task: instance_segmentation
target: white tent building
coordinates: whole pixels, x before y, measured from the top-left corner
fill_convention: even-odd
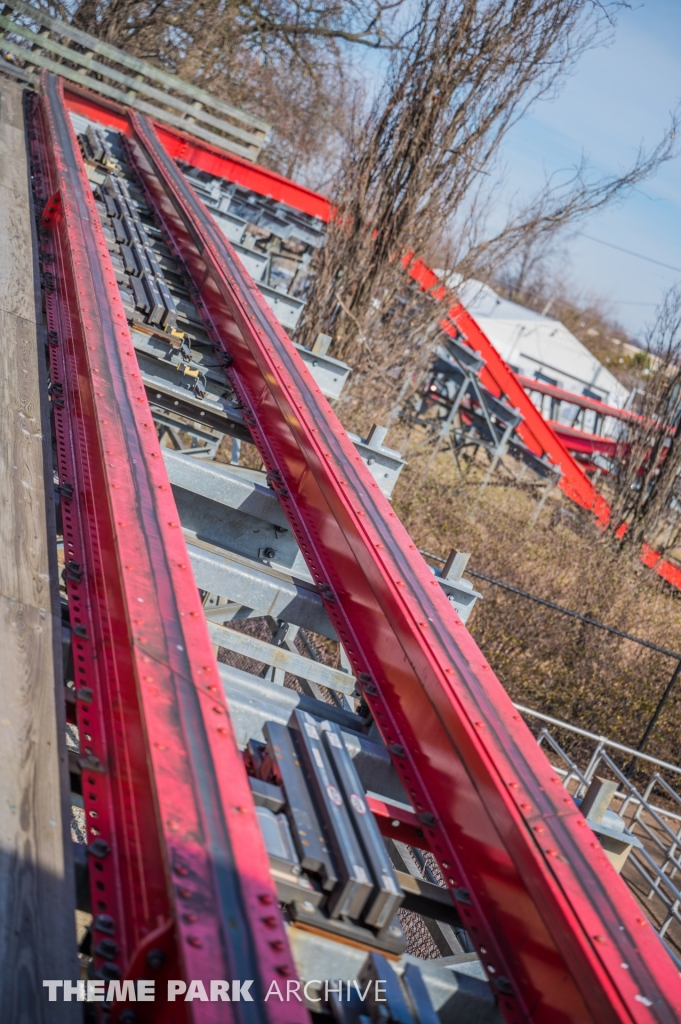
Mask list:
[[[458,284],[458,293],[462,302],[503,358],[515,372],[523,376],[554,385],[564,390],[596,399],[619,408],[624,408],[630,393],[578,339],[559,322],[500,297],[489,286],[473,280]]]

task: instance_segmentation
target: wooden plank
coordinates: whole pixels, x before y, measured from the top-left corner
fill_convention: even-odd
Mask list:
[[[0,493],[0,1021],[75,1024],[81,1009],[76,1002],[48,1003],[43,979],[78,979],[74,918],[75,892],[70,840],[68,779],[60,656],[61,634],[54,540],[50,430],[46,397],[45,369],[22,105],[22,86],[0,81],[0,478],[3,484]]]
[[[23,68],[0,57],[0,72],[6,74],[13,80],[29,83],[35,87],[39,87],[39,73],[37,69],[33,70]]]
[[[184,94],[201,103],[254,128],[265,135],[272,127],[265,120],[231,105],[203,89],[129,54],[47,14],[22,0],[15,0],[4,7],[5,12],[11,10],[28,16],[43,27],[75,42],[89,50],[160,83],[167,89]]]
[[[131,98],[128,94],[105,83],[50,59],[34,51],[30,51],[23,47],[3,38],[0,42],[0,48],[38,66],[46,69],[61,77],[115,100],[119,103],[144,113],[155,119],[163,121],[231,153],[238,155],[248,160],[254,160],[256,153],[224,137],[220,136],[169,112],[137,98]]]
[[[134,99],[134,94],[142,93],[161,105],[158,116],[162,116],[163,106],[171,106],[180,111],[184,119],[188,115],[253,147],[257,155],[264,139],[244,129],[180,99],[145,82],[139,75],[136,79],[94,59],[92,54],[82,54],[59,43],[45,34],[39,34],[21,25],[11,22],[9,18],[0,15],[0,28],[13,33],[34,44],[36,50],[24,50],[25,58],[28,62],[34,61],[38,50],[44,49],[60,57],[85,69],[87,75],[100,75],[123,86],[127,90],[135,90],[130,99]],[[98,84],[96,78],[91,80],[95,90]]]

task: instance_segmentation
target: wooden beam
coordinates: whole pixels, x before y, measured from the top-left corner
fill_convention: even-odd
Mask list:
[[[88,77],[93,74],[108,78],[124,87],[127,104],[133,106],[138,92],[146,95],[161,105],[156,110],[156,116],[162,119],[165,113],[163,105],[174,107],[182,113],[181,121],[187,122],[187,115],[192,114],[191,123],[197,119],[224,133],[253,147],[256,156],[262,146],[264,135],[259,136],[197,107],[196,102],[190,104],[166,91],[161,90],[146,83],[142,75],[130,76],[95,60],[93,54],[82,54],[67,47],[43,33],[36,33],[0,14],[0,28],[25,39],[33,45],[30,50],[17,46],[12,52],[18,55],[22,53],[26,61],[38,63],[41,50],[46,50],[83,68],[89,81],[89,87],[97,91],[101,83],[95,78]],[[7,49],[7,39],[0,46]],[[62,73],[69,67],[62,66]]]
[[[82,1009],[76,1002],[49,1003],[43,979],[78,979],[75,925],[75,893],[69,824],[70,816],[63,692],[60,665],[61,630],[55,544],[51,445],[40,307],[22,101],[23,87],[3,80],[0,84],[0,308],[0,652],[0,1020],[46,1024],[75,1024]]]
[[[0,32],[0,49],[23,60],[54,71],[55,62],[44,55],[43,50],[51,50],[69,63],[57,65],[55,73],[158,118],[231,152],[250,160],[256,160],[271,128],[268,122],[231,104],[200,87],[96,38],[22,0],[13,0],[2,9],[4,33]],[[123,85],[124,93],[89,75],[97,70],[104,76]],[[162,104],[160,110],[138,98],[140,91]],[[32,45],[24,47],[7,38],[8,33],[25,38]],[[217,135],[200,126],[196,121],[204,122],[229,136]],[[165,109],[169,104],[182,112],[178,117]],[[249,149],[230,141],[229,137],[241,140]],[[20,23],[19,18],[28,19],[32,28]],[[84,74],[73,68],[72,64],[84,67]],[[106,63],[95,60],[95,56],[103,57]]]
[[[250,160],[254,159],[254,151],[196,125],[190,125],[180,117],[142,100],[132,99],[124,92],[74,69],[3,38],[0,42],[0,50],[10,53],[22,59],[92,91],[113,99],[117,102],[188,132],[220,148]]]

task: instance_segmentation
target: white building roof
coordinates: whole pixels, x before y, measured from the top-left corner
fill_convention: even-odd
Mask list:
[[[630,393],[599,360],[559,321],[537,313],[500,297],[489,286],[474,280],[464,282],[451,280],[462,302],[503,358],[515,372],[527,377],[545,381],[577,394],[585,394],[620,408],[624,406]]]

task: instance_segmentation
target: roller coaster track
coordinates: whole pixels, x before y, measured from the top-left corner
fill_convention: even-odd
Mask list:
[[[295,978],[297,967],[272,877],[244,760],[236,739],[174,498],[101,220],[69,113],[73,109],[118,131],[152,217],[174,258],[190,281],[191,295],[309,572],[312,592],[345,650],[360,694],[410,803],[410,810],[367,798],[383,834],[403,837],[435,857],[452,907],[484,965],[499,1011],[508,1024],[671,1022],[681,1015],[681,988],[678,972],[416,548],[287,336],[216,224],[177,166],[177,158],[218,174],[226,161],[255,188],[323,216],[321,197],[133,113],[93,100],[44,72],[28,126],[35,198],[41,203],[40,250],[50,267],[45,296],[85,813],[87,822],[95,965],[100,977],[174,979],[253,979],[253,1001],[135,1004],[136,1020],[161,1022],[265,1021],[302,1024],[308,1014],[302,1003],[264,999],[272,984]],[[527,437],[558,461],[574,499],[605,518],[604,504],[535,410],[519,383],[490,371],[497,386],[526,413]],[[463,309],[448,315],[474,346],[482,342]],[[125,1003],[115,1002],[107,1019],[125,1021]]]

